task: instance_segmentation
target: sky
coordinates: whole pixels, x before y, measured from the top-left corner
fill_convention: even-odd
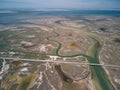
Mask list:
[[[74,9],[72,8],[79,9],[95,9],[93,10],[99,9],[103,9],[101,10],[108,9],[119,9],[120,11],[120,0],[0,0],[0,9],[21,9],[19,8],[23,9],[21,8],[26,9],[24,8],[29,9],[41,9],[52,8],[56,9],[59,8]]]

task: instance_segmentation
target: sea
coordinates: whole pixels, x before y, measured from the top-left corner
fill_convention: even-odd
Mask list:
[[[24,19],[36,17],[40,17],[51,16],[61,16],[76,15],[110,15],[118,17],[120,17],[120,10],[62,10],[58,11],[60,10],[56,11],[58,10],[53,11],[55,10],[51,11],[53,10],[49,11],[50,10],[46,11],[47,10],[43,11],[45,10],[37,11],[35,11],[31,10],[33,11],[27,10],[29,11],[25,10],[26,11],[22,10],[7,10],[3,11],[5,10],[0,10],[0,25],[5,25],[14,24],[18,24],[16,23],[21,24],[17,22],[20,20],[18,19]]]
[[[22,10],[7,10],[3,11],[5,10],[0,10],[0,29],[2,26],[6,26],[6,27],[10,25],[13,25],[24,24],[24,22],[20,22],[19,20],[24,19],[29,19],[35,17],[33,18],[37,17],[41,17],[52,16],[67,16],[72,15],[70,16],[75,15],[108,15],[118,17],[120,17],[120,10],[66,10],[60,11],[62,10],[58,11],[60,10],[56,11],[57,10],[53,11],[42,11],[44,10],[38,11],[32,11],[28,10],[30,11],[24,10],[26,11]],[[1,60],[0,58],[0,76],[3,72],[4,71],[6,70],[10,67],[6,64],[5,60]],[[6,46],[0,42],[0,51],[1,53],[1,49]],[[1,80],[3,78],[1,77],[0,77]]]

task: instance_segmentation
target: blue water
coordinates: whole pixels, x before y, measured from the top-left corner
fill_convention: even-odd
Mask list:
[[[0,13],[0,18],[4,17],[8,17],[21,16],[25,16],[28,15],[26,16],[39,15],[65,15],[74,14],[72,15],[81,14],[88,14],[86,15],[90,14],[93,15],[91,14],[96,15],[94,14],[99,15],[120,15],[120,10],[70,10],[66,11],[33,11],[30,13],[19,13],[19,11],[16,11],[16,13]],[[25,12],[27,12],[26,10]]]
[[[71,10],[67,11],[25,11],[21,13],[21,11],[14,11],[14,13],[0,13],[0,24],[4,25],[15,24],[21,24],[19,21],[19,19],[21,19],[34,18],[38,16],[38,17],[41,16],[53,16],[51,15],[56,16],[61,16],[66,15],[64,16],[71,15],[110,15],[120,17],[120,10]]]
[[[91,14],[92,16],[92,14],[96,15],[94,14],[105,15],[120,15],[120,11],[112,10],[71,10],[69,11],[43,11],[38,13],[41,14],[45,14],[58,15],[63,15],[76,14]]]

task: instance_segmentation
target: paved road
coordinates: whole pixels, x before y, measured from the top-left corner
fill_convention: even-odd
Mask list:
[[[0,59],[11,60],[18,60],[25,61],[38,62],[45,62],[58,63],[64,63],[71,64],[75,64],[79,65],[77,64],[81,65],[85,65],[98,66],[109,67],[113,67],[120,68],[120,66],[118,65],[110,65],[102,64],[90,63],[86,63],[76,62],[62,61],[56,61],[58,60],[55,61],[50,59],[46,60],[33,59],[29,59],[17,58],[4,57],[0,57]]]

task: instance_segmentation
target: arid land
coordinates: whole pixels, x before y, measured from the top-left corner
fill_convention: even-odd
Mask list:
[[[23,23],[15,25],[14,24],[4,25],[0,25],[0,66],[1,64],[0,73],[0,78],[1,90],[97,90],[119,90],[120,86],[120,67],[109,67],[89,65],[82,65],[78,63],[93,63],[98,64],[113,65],[120,66],[120,23],[120,17],[115,16],[95,15],[88,16],[86,15],[78,15],[74,16],[70,15],[68,16],[55,16],[35,17],[23,19],[19,19],[18,23]]]

